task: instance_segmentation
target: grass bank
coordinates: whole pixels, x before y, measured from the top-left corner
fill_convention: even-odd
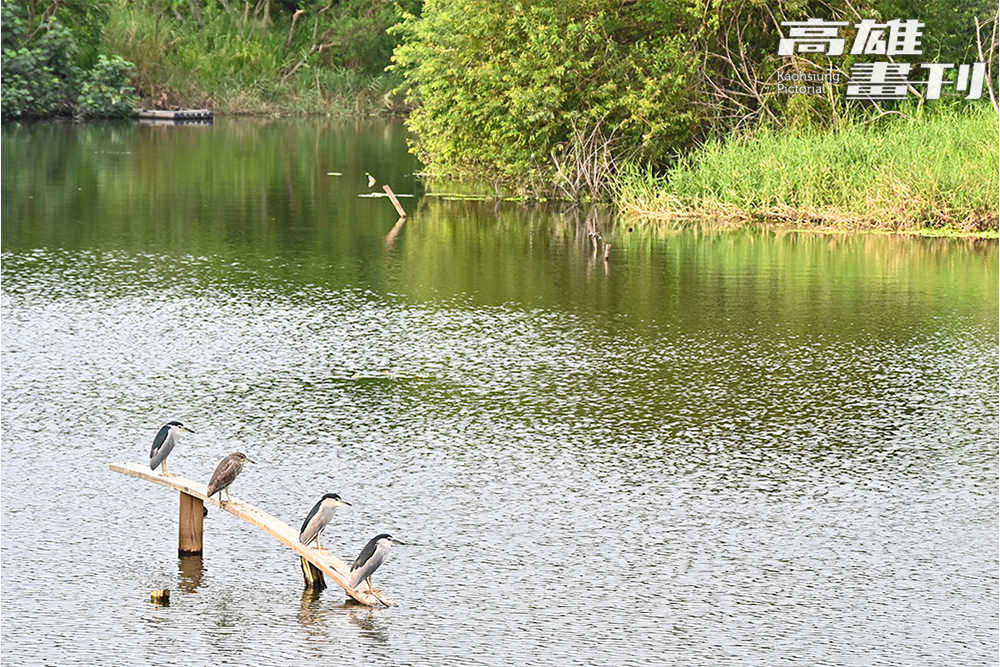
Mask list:
[[[870,123],[852,122],[834,130],[763,130],[708,144],[678,160],[666,176],[659,177],[633,167],[623,170],[615,185],[615,199],[619,210],[629,217],[668,220],[695,216],[738,221],[754,221],[801,224],[836,228],[997,235],[1000,182],[998,158],[998,117],[988,105],[967,106],[909,117],[894,116]]]
[[[352,0],[338,4],[335,11],[295,15],[273,11],[268,17],[249,13],[250,3],[232,3],[247,13],[222,11],[230,5],[205,5],[196,16],[190,12],[198,3],[176,3],[171,13],[161,0],[119,0],[111,4],[111,16],[102,33],[102,49],[136,64],[136,85],[144,107],[210,108],[221,114],[379,114],[398,110],[402,103],[393,93],[403,79],[384,70],[393,44],[384,44],[384,23],[393,21],[395,14],[373,17],[366,7],[378,4],[364,0]],[[358,38],[351,33],[362,31],[375,37]]]

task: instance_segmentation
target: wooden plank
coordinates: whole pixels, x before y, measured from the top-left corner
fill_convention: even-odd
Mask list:
[[[299,543],[297,531],[278,519],[249,504],[234,498],[227,504],[206,496],[207,485],[178,476],[165,477],[149,469],[148,465],[130,463],[110,464],[110,470],[166,486],[214,505],[234,515],[263,530],[294,550],[299,555],[314,565],[347,592],[350,597],[363,604],[370,606],[396,606],[393,601],[378,591],[364,590],[359,591],[349,585],[349,565],[324,549],[322,552]]]

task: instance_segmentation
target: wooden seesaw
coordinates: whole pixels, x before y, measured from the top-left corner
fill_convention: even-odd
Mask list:
[[[180,503],[179,512],[178,555],[199,555],[203,552],[204,505],[206,501],[238,517],[263,530],[294,550],[301,558],[301,566],[306,587],[320,589],[325,588],[323,573],[343,588],[350,597],[362,604],[372,607],[398,606],[381,591],[369,589],[366,581],[357,589],[350,586],[349,579],[350,566],[325,550],[321,551],[301,544],[298,539],[298,532],[283,522],[252,505],[235,499],[224,503],[206,496],[207,485],[178,476],[165,477],[143,465],[132,463],[110,464],[112,471],[139,478],[178,490]]]

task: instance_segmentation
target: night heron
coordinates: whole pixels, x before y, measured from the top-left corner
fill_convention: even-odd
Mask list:
[[[317,550],[321,550],[320,538],[321,534],[331,521],[339,507],[351,504],[342,500],[337,493],[326,493],[312,508],[301,525],[299,538],[301,544],[308,546],[315,539]]]
[[[156,435],[150,453],[150,467],[152,471],[162,464],[161,476],[177,476],[168,473],[166,460],[179,440],[182,433],[195,433],[177,421],[171,421],[164,425]]]
[[[351,566],[351,576],[350,583],[352,588],[356,588],[363,581],[367,581],[369,590],[375,590],[372,585],[371,576],[378,567],[387,559],[392,546],[406,544],[394,539],[390,534],[379,534],[370,540],[362,550]]]
[[[226,502],[230,501],[228,488],[235,480],[242,470],[245,462],[255,463],[241,452],[234,452],[226,457],[220,462],[212,476],[209,483],[206,494],[210,498],[216,493],[220,494],[219,502],[223,503],[221,491],[225,491],[226,497]]]

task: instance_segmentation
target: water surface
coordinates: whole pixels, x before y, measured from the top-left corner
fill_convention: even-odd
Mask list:
[[[211,127],[5,125],[2,140],[2,458],[3,662],[28,665],[388,664],[989,665],[997,656],[997,513],[998,259],[997,242],[689,227],[653,229],[563,207],[455,201],[425,195],[399,125],[375,123],[223,121]],[[294,554],[261,531],[215,509],[207,516],[204,557],[176,558],[176,494],[108,470],[112,461],[144,461],[158,426],[174,418],[195,429],[170,456],[171,471],[205,481],[224,454],[239,449],[253,457],[232,493],[295,526],[321,494],[336,490],[348,501],[324,536],[324,544],[349,561],[376,532],[389,532],[406,542],[374,578],[401,606],[385,611],[347,605],[337,590],[305,594]],[[392,185],[411,215],[402,226],[386,199],[368,198],[367,172]],[[591,244],[594,229],[613,245],[609,264]],[[168,608],[149,604],[156,587],[174,591]]]

